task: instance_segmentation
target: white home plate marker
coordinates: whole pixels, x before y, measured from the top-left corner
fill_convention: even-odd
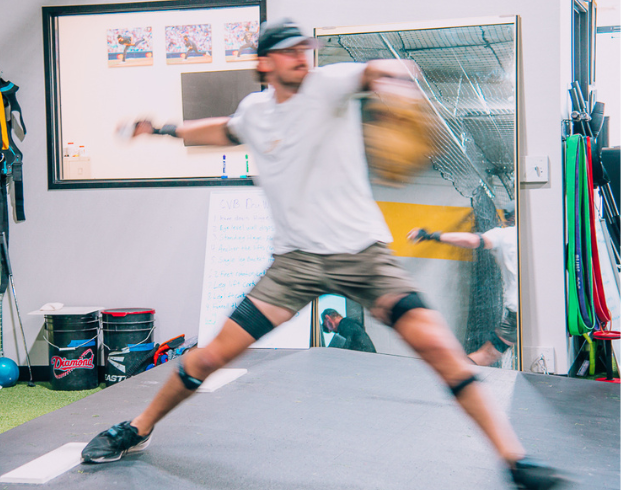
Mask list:
[[[0,477],[0,482],[5,483],[20,483],[43,484],[80,464],[81,452],[87,443],[68,443],[48,453],[1,476]]]
[[[242,369],[224,368],[216,371],[206,378],[197,391],[200,392],[213,392],[225,385],[233,381],[247,373],[247,369]]]

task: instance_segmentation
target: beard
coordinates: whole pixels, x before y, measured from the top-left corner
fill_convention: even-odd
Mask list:
[[[298,91],[305,77],[308,73],[308,64],[300,64],[291,70],[291,73],[281,74],[277,75],[277,80],[280,85],[288,89]],[[304,68],[304,73],[297,71]]]

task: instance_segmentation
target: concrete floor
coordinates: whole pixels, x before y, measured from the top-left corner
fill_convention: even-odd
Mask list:
[[[111,464],[78,466],[46,484],[44,488],[69,490],[100,489],[326,490],[457,489],[495,490],[511,488],[495,454],[474,424],[458,408],[432,372],[418,359],[319,348],[302,351],[251,350],[230,366],[247,368],[249,373],[213,393],[198,393],[157,426],[150,448]],[[499,409],[507,412],[529,453],[571,473],[571,489],[619,490],[620,461],[619,386],[590,381],[481,368],[481,376],[498,402]],[[149,402],[173,368],[172,362],[118,384],[0,435],[0,475],[69,442],[85,442],[112,424],[132,418]],[[25,487],[17,484],[0,484],[0,490]]]

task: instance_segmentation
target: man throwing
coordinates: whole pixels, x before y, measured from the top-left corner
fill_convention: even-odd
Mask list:
[[[550,489],[560,481],[552,469],[525,458],[525,451],[503,413],[493,407],[476,375],[476,369],[438,313],[429,309],[386,245],[392,237],[371,192],[360,127],[359,106],[351,97],[374,88],[375,83],[387,77],[405,78],[410,75],[402,63],[392,60],[336,64],[309,71],[310,50],[315,47],[314,40],[303,35],[298,25],[288,19],[263,24],[259,35],[257,72],[270,85],[266,91],[247,95],[232,117],[210,118],[156,129],[148,122],[137,123],[134,134],[166,134],[183,139],[186,144],[224,146],[245,143],[253,153],[259,170],[259,180],[269,202],[275,225],[273,264],[224,325],[217,337],[207,347],[191,350],[143,413],[96,436],[81,453],[85,462],[95,463],[119,460],[125,453],[145,449],[156,424],[180,403],[192,395],[206,377],[235,358],[258,339],[287,320],[314,298],[325,293],[342,294],[369,309],[374,316],[397,331],[437,372],[463,409],[476,421],[506,463],[515,482],[527,489]]]

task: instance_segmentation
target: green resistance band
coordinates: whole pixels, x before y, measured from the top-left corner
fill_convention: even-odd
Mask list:
[[[581,135],[573,135],[566,140],[566,194],[567,248],[568,296],[567,306],[568,322],[568,330],[571,335],[582,335],[592,330],[595,324],[593,299],[591,234],[590,225],[589,199],[586,155],[584,139]]]

